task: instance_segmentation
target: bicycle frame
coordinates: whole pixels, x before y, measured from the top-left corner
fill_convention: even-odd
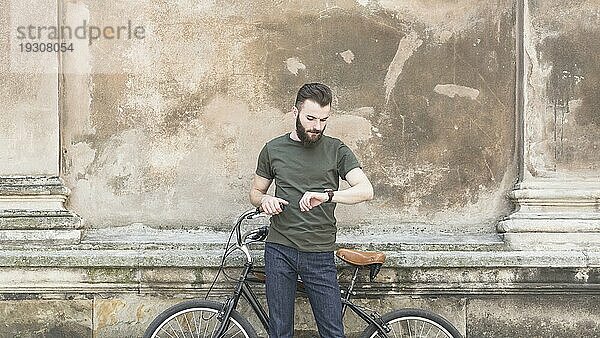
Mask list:
[[[253,264],[248,245],[249,243],[261,241],[266,237],[266,232],[263,228],[246,233],[242,236],[240,232],[240,225],[246,219],[251,219],[256,217],[261,214],[258,210],[248,211],[240,216],[237,221],[235,226],[237,246],[235,247],[245,253],[247,260],[235,286],[233,294],[225,303],[217,318],[221,323],[213,338],[222,338],[224,334],[228,329],[231,313],[236,309],[240,299],[243,297],[248,303],[260,321],[266,332],[269,332],[268,315],[256,296],[249,283],[260,282],[264,281],[250,279],[249,275],[257,271],[253,270]],[[342,307],[342,316],[344,316],[347,308],[349,308],[369,325],[374,325],[382,336],[386,337],[390,329],[384,325],[380,315],[371,310],[371,315],[361,308],[350,301],[360,268],[355,266],[353,277],[347,290],[343,290],[341,295]],[[247,242],[247,238],[252,239]],[[346,297],[343,296],[345,292]]]
[[[243,271],[237,283],[232,296],[225,303],[223,309],[219,314],[218,319],[222,322],[214,337],[215,338],[220,338],[228,329],[229,321],[232,311],[236,309],[240,298],[243,297],[249,304],[265,329],[268,333],[268,314],[259,302],[257,297],[252,289],[248,284],[248,276],[252,270],[252,263],[250,262],[245,264]]]

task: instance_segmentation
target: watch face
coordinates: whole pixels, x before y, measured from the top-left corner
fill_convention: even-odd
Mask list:
[[[328,193],[328,197],[329,197],[327,202],[331,202],[334,195],[334,192],[332,190],[328,190],[327,193]]]

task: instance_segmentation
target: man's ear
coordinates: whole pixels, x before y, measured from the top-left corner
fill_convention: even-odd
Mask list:
[[[294,118],[297,118],[297,116],[299,113],[298,109],[294,106],[293,106],[291,111],[294,115]]]

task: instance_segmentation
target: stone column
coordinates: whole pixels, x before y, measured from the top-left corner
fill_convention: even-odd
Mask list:
[[[521,112],[521,180],[512,192],[511,197],[516,206],[516,211],[499,224],[498,230],[514,249],[592,249],[600,249],[600,152],[595,141],[600,133],[599,124],[586,123],[586,108],[596,112],[598,108],[593,106],[595,92],[588,90],[594,88],[598,70],[586,62],[593,63],[599,51],[592,49],[579,49],[575,47],[580,43],[586,45],[585,39],[591,36],[590,28],[578,25],[589,22],[586,9],[564,4],[558,1],[540,2],[521,0],[520,5],[519,26],[522,33],[517,40],[522,52],[517,72],[520,85],[518,89],[517,111]],[[569,12],[569,16],[560,15],[562,11]],[[591,27],[600,33],[600,27]]]
[[[4,100],[0,112],[0,245],[8,242],[25,243],[50,242],[54,244],[79,242],[81,232],[81,222],[78,216],[66,209],[65,204],[69,191],[60,178],[59,164],[60,160],[59,85],[59,56],[55,53],[44,53],[22,52],[20,44],[39,41],[19,39],[17,28],[31,25],[48,27],[57,25],[58,10],[56,1],[36,2],[36,6],[22,2],[10,1],[0,3],[0,25],[3,35],[11,38],[0,40],[0,48],[4,62],[0,62],[0,96]]]

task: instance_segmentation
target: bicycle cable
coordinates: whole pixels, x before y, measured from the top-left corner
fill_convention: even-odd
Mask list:
[[[237,279],[227,274],[225,267],[223,265],[222,273],[228,281],[237,281]],[[230,251],[226,253],[225,257],[227,257],[238,249],[235,245],[231,245],[228,250]]]
[[[234,280],[236,279],[228,275],[224,270],[225,261],[227,257],[237,249],[237,246],[234,244],[230,244],[234,233],[239,224],[236,224],[232,229],[226,244],[225,245],[225,251],[222,257],[220,265],[216,275],[212,282],[210,287],[205,296],[204,299],[207,300],[214,287],[219,276],[222,272],[228,280]],[[239,222],[243,222],[243,219],[240,219]]]
[[[223,270],[225,262],[227,256],[233,252],[233,251],[234,250],[230,251],[231,248],[230,243],[236,228],[237,227],[233,227],[230,234],[227,242],[225,246],[225,251],[222,257],[220,265],[216,275],[211,284],[207,293],[203,299],[208,300],[208,298],[214,287],[219,276]]]

